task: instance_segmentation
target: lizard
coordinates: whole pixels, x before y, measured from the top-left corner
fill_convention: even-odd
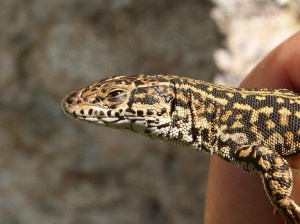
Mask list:
[[[267,195],[274,207],[275,211],[280,213],[287,223],[300,223],[300,208],[291,197],[293,181],[291,168],[286,159],[300,152],[300,94],[286,89],[248,89],[228,87],[190,78],[168,75],[148,75],[140,74],[129,76],[116,76],[105,78],[87,87],[72,92],[63,99],[61,104],[64,112],[70,117],[79,120],[117,129],[121,129],[139,133],[152,139],[156,139],[183,146],[191,147],[197,150],[205,151],[237,166],[248,173],[260,175]]]

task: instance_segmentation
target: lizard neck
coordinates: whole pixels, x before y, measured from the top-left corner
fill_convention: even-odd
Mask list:
[[[168,141],[177,144],[185,146],[192,146],[194,149],[207,151],[211,154],[215,151],[217,137],[216,125],[217,118],[220,110],[220,104],[210,96],[208,97],[207,89],[212,88],[213,85],[205,82],[186,79],[178,79],[174,80],[174,90],[175,96],[171,106],[171,122],[169,131],[167,135]]]

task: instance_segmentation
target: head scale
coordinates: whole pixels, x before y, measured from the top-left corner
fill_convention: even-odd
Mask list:
[[[62,107],[65,113],[69,116],[76,119],[120,129],[126,129],[143,134],[149,135],[153,137],[160,136],[166,136],[169,129],[171,120],[170,115],[172,108],[172,101],[174,98],[174,86],[167,77],[159,75],[150,76],[144,75],[138,75],[136,76],[118,76],[104,79],[86,88],[75,91],[66,96],[62,102]]]

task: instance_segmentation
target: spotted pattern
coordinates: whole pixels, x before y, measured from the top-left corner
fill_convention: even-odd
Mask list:
[[[135,76],[117,76],[103,79],[88,87],[72,92],[62,100],[62,108],[68,116],[79,120],[119,129],[125,129],[142,134],[154,139],[158,139],[185,146],[190,146],[198,150],[203,150],[209,153],[214,154],[250,173],[261,175],[266,192],[276,210],[290,223],[300,223],[300,209],[291,198],[292,184],[292,175],[291,170],[285,158],[300,153],[300,94],[287,90],[251,89],[232,88],[181,77],[156,75],[151,76],[145,75],[137,75]]]

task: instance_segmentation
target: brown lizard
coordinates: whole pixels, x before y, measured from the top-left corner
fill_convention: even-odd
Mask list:
[[[134,76],[117,76],[104,79],[90,86],[71,93],[62,100],[62,108],[68,116],[79,120],[114,128],[128,130],[145,135],[153,139],[157,139],[206,151],[240,167],[244,171],[261,176],[267,194],[276,211],[282,214],[285,220],[294,223],[300,223],[300,208],[291,197],[292,186],[293,182],[291,168],[285,159],[300,152],[300,95],[289,90],[281,89],[252,89],[232,88],[183,77],[155,75],[138,75]]]

